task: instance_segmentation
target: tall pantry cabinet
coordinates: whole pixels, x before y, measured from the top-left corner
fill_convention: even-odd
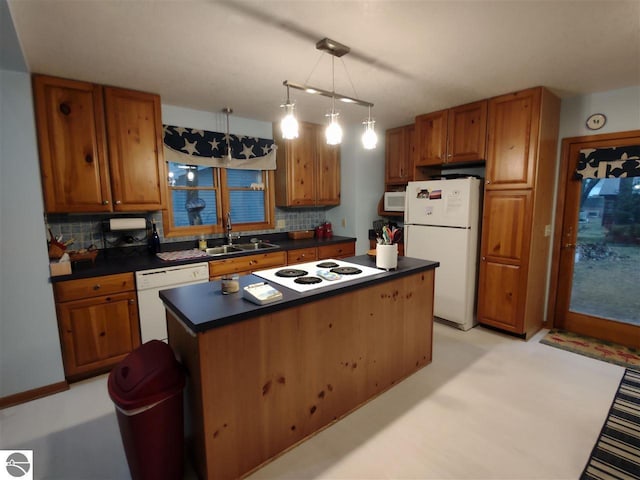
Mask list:
[[[560,108],[560,100],[543,87],[538,87],[489,99],[486,172],[478,295],[478,321],[483,324],[499,328],[527,338],[540,329],[544,320],[545,295],[550,249],[550,236]]]

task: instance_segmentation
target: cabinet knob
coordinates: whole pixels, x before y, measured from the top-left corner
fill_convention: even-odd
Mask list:
[[[490,180],[485,180],[487,181],[484,183],[489,184],[492,182]]]
[[[66,116],[67,116],[71,113],[71,109],[68,103],[64,102],[59,105],[59,109],[62,114]]]
[[[575,248],[577,245],[574,243],[567,243],[563,246],[566,248]]]
[[[135,300],[133,299],[129,299],[129,303],[130,305],[134,305],[135,304]]]
[[[120,200],[116,200],[115,203],[116,205],[120,205],[122,202]]]
[[[482,261],[486,261],[486,257],[483,256],[482,259]]]
[[[103,205],[108,205],[109,203],[109,201],[107,200],[103,200]]]
[[[101,285],[100,284],[96,284],[93,286],[93,290],[96,291],[100,289],[101,287]]]

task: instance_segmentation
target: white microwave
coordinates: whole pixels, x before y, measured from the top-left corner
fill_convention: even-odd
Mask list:
[[[396,211],[400,212],[404,211],[405,207],[405,191],[401,191],[397,192],[384,192],[384,211]]]

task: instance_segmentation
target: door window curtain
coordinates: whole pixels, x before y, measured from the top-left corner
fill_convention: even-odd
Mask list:
[[[221,168],[252,170],[276,170],[276,145],[272,139],[267,139],[194,129],[168,125],[163,125],[164,133],[164,147],[165,161],[180,163],[188,165],[197,165]],[[231,150],[229,156],[228,144]],[[227,135],[229,140],[227,145]]]
[[[575,176],[578,180],[590,178],[596,179],[613,178],[640,177],[640,145],[634,145],[630,146],[592,149],[581,149]]]

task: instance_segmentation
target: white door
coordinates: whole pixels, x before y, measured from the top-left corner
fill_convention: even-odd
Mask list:
[[[463,329],[470,329],[474,323],[474,315],[477,263],[477,240],[471,230],[458,228],[405,225],[405,256],[440,262],[440,266],[435,270],[435,286],[434,315],[443,319],[460,324]]]

